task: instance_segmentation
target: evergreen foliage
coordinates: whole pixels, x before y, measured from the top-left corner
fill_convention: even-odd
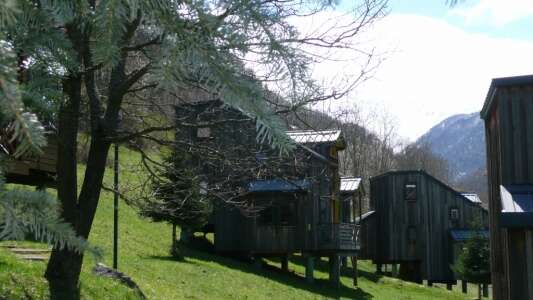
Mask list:
[[[480,284],[481,283],[490,283],[490,254],[489,241],[480,233],[481,227],[477,226],[472,237],[466,241],[459,257],[453,267],[453,270],[457,273],[460,278],[469,282]]]
[[[199,229],[207,224],[212,208],[211,199],[203,192],[198,173],[192,168],[186,165],[187,154],[181,155],[174,153],[165,158],[165,167],[160,170],[158,176],[152,178],[152,188],[153,194],[148,197],[141,210],[141,215],[149,218],[156,222],[164,221],[174,225],[178,225],[184,230]]]
[[[491,281],[490,258],[490,249],[489,240],[481,234],[482,227],[479,220],[474,220],[473,222],[472,229],[474,232],[473,236],[465,242],[464,246],[461,253],[452,268],[459,278],[465,281],[478,284],[478,296],[481,300],[481,284],[487,284]]]

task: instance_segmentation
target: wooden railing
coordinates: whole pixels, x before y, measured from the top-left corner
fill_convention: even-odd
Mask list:
[[[318,248],[325,250],[357,250],[358,241],[357,240],[359,226],[355,224],[347,223],[340,223],[338,224],[322,224],[318,226]]]

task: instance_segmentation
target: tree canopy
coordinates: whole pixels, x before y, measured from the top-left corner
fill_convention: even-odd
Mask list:
[[[356,48],[356,36],[384,14],[386,0],[357,1],[349,18],[336,18],[334,25],[303,35],[291,20],[327,11],[336,6],[334,1],[269,0],[265,1],[247,0],[228,1],[220,0],[56,0],[11,0],[2,2],[0,15],[1,87],[2,111],[9,115],[27,141],[37,141],[39,135],[31,136],[36,130],[26,130],[32,122],[31,116],[23,114],[21,99],[44,119],[49,119],[59,142],[58,169],[58,195],[62,208],[61,215],[82,238],[88,238],[100,196],[109,148],[112,143],[142,138],[165,146],[169,142],[154,138],[155,134],[175,129],[174,121],[161,114],[189,89],[200,90],[255,119],[259,138],[287,152],[293,147],[264,87],[277,87],[276,92],[288,101],[280,111],[290,111],[314,101],[341,97],[354,87],[356,82],[364,77],[366,65],[362,64],[361,75],[336,88],[325,88],[311,77],[311,63],[323,56],[324,51],[309,51],[310,47],[322,49],[345,49],[370,60],[374,54]],[[83,255],[55,247],[49,262],[46,277],[50,284],[52,298],[76,299]],[[77,151],[79,134],[82,129],[89,137],[86,168],[78,192]],[[155,161],[145,156],[145,161]]]

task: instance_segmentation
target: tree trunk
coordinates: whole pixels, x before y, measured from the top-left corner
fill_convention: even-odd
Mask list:
[[[71,224],[76,232],[79,218],[79,212],[77,204],[77,170],[76,151],[79,111],[79,107],[81,99],[81,76],[73,76],[63,80],[63,91],[70,97],[60,108],[58,118],[58,156],[57,163],[58,185],[58,197],[62,205],[61,216],[65,221]],[[60,250],[54,246],[46,271],[45,276],[49,283],[51,299],[79,299],[79,275],[81,268],[82,256],[65,250]]]
[[[481,300],[482,298],[482,291],[481,284],[478,284],[478,299]]]

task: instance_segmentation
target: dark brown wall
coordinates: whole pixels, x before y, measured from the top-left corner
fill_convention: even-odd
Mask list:
[[[424,172],[420,171],[400,171],[386,173],[370,180],[371,194],[371,209],[375,211],[374,219],[368,226],[375,226],[375,236],[376,240],[371,247],[374,251],[373,260],[377,263],[404,262],[415,261],[421,262],[421,271],[423,279],[446,282],[454,280],[454,275],[450,268],[453,261],[453,245],[450,235],[450,230],[469,228],[472,220],[478,217],[486,224],[488,223],[487,212],[480,206],[473,203],[451,188]],[[417,190],[417,201],[406,201],[404,188],[405,184],[416,184]],[[457,208],[459,212],[459,219],[451,222],[450,213],[451,208]]]
[[[489,189],[489,199],[491,242],[491,261],[493,292],[494,300],[509,299],[533,299],[533,245],[532,230],[514,230],[510,232],[500,227],[501,200],[500,195],[500,185],[528,183],[533,184],[533,86],[509,86],[507,87],[498,87],[494,96],[491,107],[485,119]]]

